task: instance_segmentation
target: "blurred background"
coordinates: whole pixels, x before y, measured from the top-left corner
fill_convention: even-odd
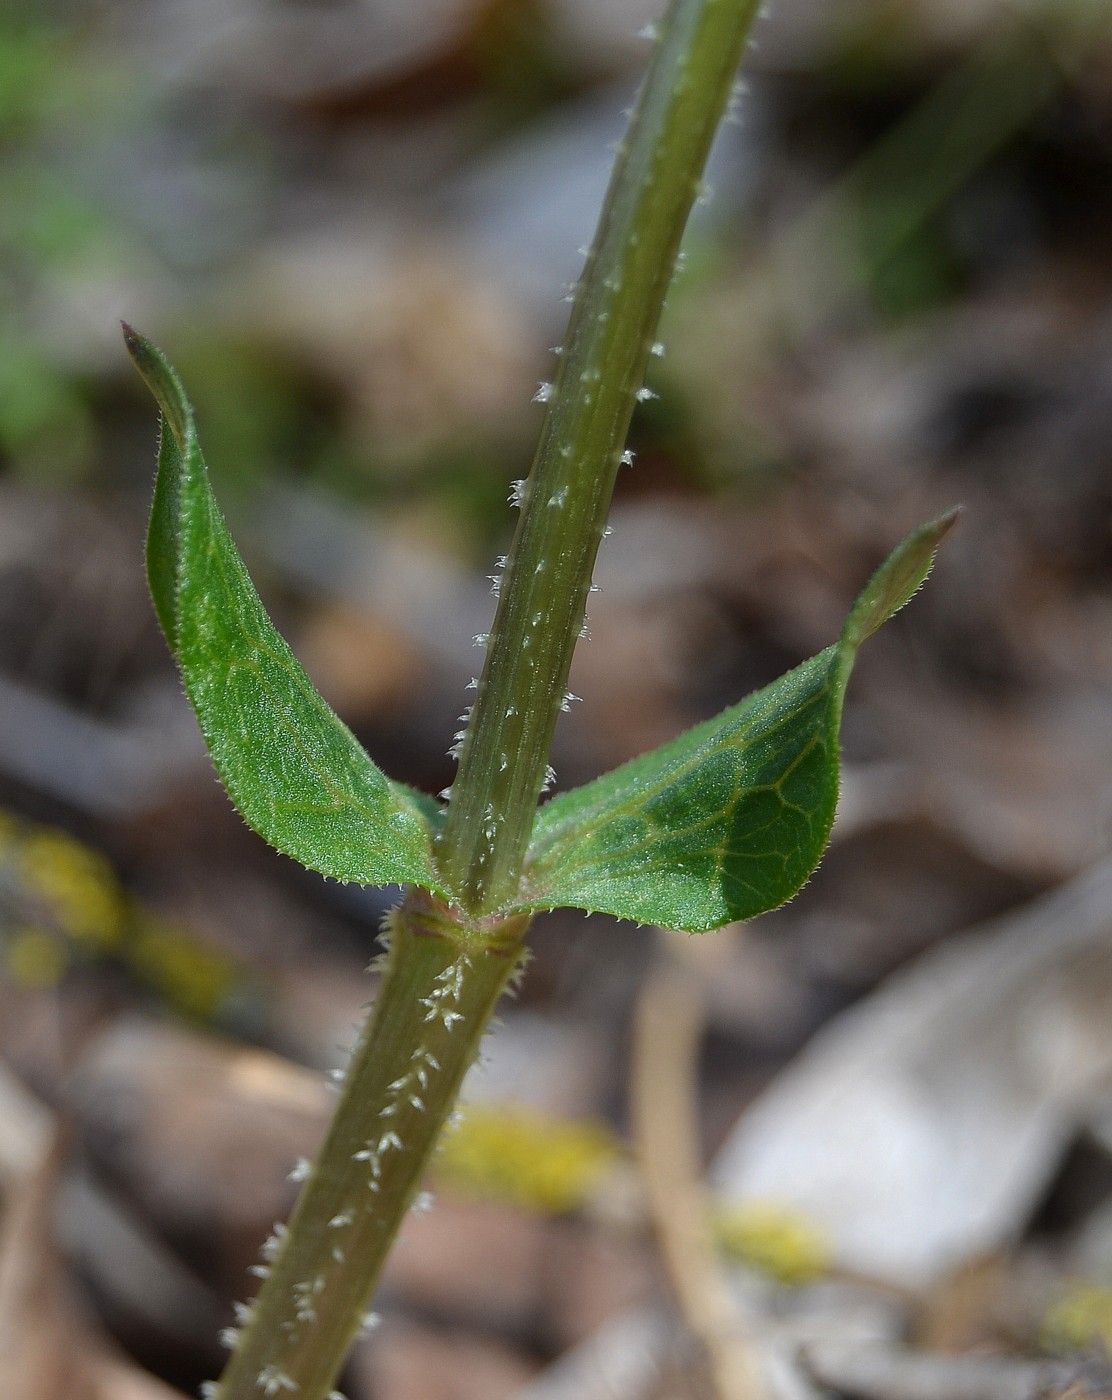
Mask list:
[[[530,975],[467,1087],[467,1110],[430,1176],[431,1209],[410,1219],[343,1388],[351,1400],[959,1400],[1112,1394],[1112,868],[1108,863],[1112,745],[1112,8],[1103,0],[776,0],[759,24],[667,307],[651,401],[639,405],[572,688],[585,702],[562,719],[554,755],[559,787],[577,784],[714,712],[831,641],[866,575],[906,529],[959,501],[967,508],[924,593],[863,654],[847,705],[843,805],[828,859],[795,902],[755,924],[683,941],[567,912],[537,922]],[[240,823],[215,781],[146,597],[141,549],[154,467],[156,412],[122,352],[121,315],[170,352],[193,394],[216,488],[269,608],[324,693],[390,775],[438,792],[453,776],[446,749],[494,607],[487,579],[510,534],[509,481],[526,473],[566,306],[648,47],[657,0],[10,0],[0,26],[0,1389],[15,1400],[170,1400],[211,1377],[262,1237],[292,1202],[291,1167],[318,1142],[332,1102],[328,1082],[374,988],[365,972],[391,892],[330,885],[271,852]]]

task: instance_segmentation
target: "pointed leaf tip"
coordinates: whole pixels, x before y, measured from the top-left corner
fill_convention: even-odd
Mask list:
[[[192,410],[180,379],[165,355],[149,339],[138,332],[129,323],[121,321],[125,345],[133,362],[154,396],[164,417],[180,447],[184,448],[186,440],[193,431]]]
[[[881,566],[855,604],[840,641],[720,715],[581,788],[557,796],[540,808],[534,828],[522,908],[535,909],[565,905],[672,928],[700,931],[765,912],[793,897],[817,866],[828,840],[838,795],[838,740],[843,700],[859,643],[908,600],[925,578],[938,544],[957,516],[953,511],[911,533]]]
[[[942,539],[954,525],[961,511],[959,506],[911,532],[892,552],[872,577],[857,599],[846,621],[842,636],[845,645],[855,650],[910,600],[927,578]]]
[[[186,393],[169,360],[149,341],[126,326],[124,343],[163,411],[164,423],[148,537],[148,575],[155,607],[218,773],[242,817],[271,845],[326,876],[362,884],[415,884],[444,895],[432,858],[432,830],[421,803],[410,790],[387,779],[321,697],[268,617],[213,497]]]

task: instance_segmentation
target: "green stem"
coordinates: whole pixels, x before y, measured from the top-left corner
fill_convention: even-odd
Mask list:
[[[672,0],[653,61],[617,160],[592,250],[580,282],[508,561],[477,697],[465,736],[440,853],[442,868],[462,907],[478,915],[506,906],[517,889],[558,714],[565,699],[568,674],[630,420],[644,374],[684,226],[700,184],[711,141],[726,102],[757,0]]]
[[[520,957],[528,919],[493,917],[515,894],[618,466],[680,240],[758,0],[672,0],[654,59],[618,158],[594,245],[576,296],[562,357],[530,477],[438,858],[458,901],[454,910],[412,891],[394,918],[388,968],[369,1026],[354,1056],[331,1129],[298,1201],[289,1229],[275,1242],[267,1276],[213,1395],[219,1400],[323,1400],[335,1383],[386,1257],[501,991]]]
[[[350,1345],[362,1327],[370,1297],[391,1244],[417,1190],[421,1176],[500,995],[520,958],[527,920],[518,917],[487,929],[464,930],[426,895],[413,892],[392,918],[388,967],[368,1027],[353,1057],[331,1129],[303,1188],[288,1228],[272,1238],[266,1278],[214,1393],[218,1400],[259,1400],[270,1395],[285,1400],[320,1400],[332,1391]]]

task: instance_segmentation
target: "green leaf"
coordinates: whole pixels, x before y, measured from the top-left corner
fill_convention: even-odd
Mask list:
[[[520,909],[570,906],[681,930],[701,931],[766,912],[793,897],[814,870],[827,844],[837,802],[839,774],[838,738],[844,694],[859,645],[909,600],[928,574],[937,545],[956,517],[956,511],[911,533],[886,560],[854,604],[838,642],[739,704],[593,782],[547,802],[537,813]]]
[[[125,325],[126,347],[161,407],[163,428],[147,547],[148,576],[157,616],[174,655],[214,763],[230,797],[248,824],[272,846],[324,875],[365,884],[405,883],[444,893],[432,859],[431,830],[417,793],[387,779],[323,700],[266,613],[211,492],[190,406],[176,372],[158,349]]]

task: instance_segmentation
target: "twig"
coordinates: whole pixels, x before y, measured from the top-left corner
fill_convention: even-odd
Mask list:
[[[696,1057],[703,1018],[702,1005],[693,980],[669,955],[648,977],[638,1009],[634,1050],[633,1083],[636,1144],[646,1188],[650,1215],[675,1295],[686,1324],[706,1354],[718,1400],[760,1400],[763,1391],[758,1368],[713,1245],[708,1198],[703,1188],[697,1148],[696,1089]]]

